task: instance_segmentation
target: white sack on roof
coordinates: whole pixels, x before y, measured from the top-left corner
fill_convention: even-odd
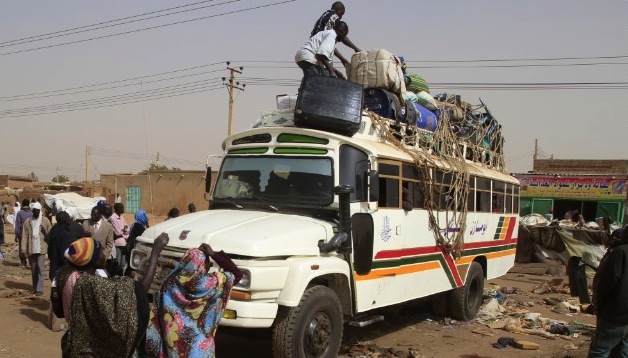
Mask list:
[[[58,210],[67,212],[74,219],[88,219],[90,216],[92,208],[97,204],[99,200],[105,200],[105,197],[99,197],[93,198],[85,197],[73,192],[69,192],[65,193],[61,193],[53,195],[48,194],[44,194],[44,199],[47,206],[52,207],[52,203],[55,202]]]

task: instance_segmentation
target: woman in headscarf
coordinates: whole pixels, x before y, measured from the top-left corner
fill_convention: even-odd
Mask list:
[[[56,308],[55,314],[65,316],[68,323],[68,329],[61,342],[63,357],[93,357],[106,358],[131,357],[144,336],[149,318],[149,308],[147,292],[154,277],[159,255],[168,242],[168,235],[163,233],[155,239],[145,274],[139,282],[127,277],[106,278],[96,275],[96,270],[106,267],[104,250],[99,242],[89,238],[82,238],[72,243],[64,255],[71,264],[58,269],[55,281],[56,288],[51,297]]]
[[[218,324],[221,319],[233,285],[237,284],[242,277],[242,273],[233,262],[223,251],[214,252],[208,244],[202,244],[199,249],[192,249],[187,252],[171,273],[163,282],[159,291],[155,296],[154,305],[146,335],[146,354],[153,357],[214,357],[215,348],[214,337]],[[210,256],[224,271],[210,271],[211,265]]]
[[[126,269],[124,275],[134,277],[136,272],[131,268],[130,263],[131,251],[135,248],[137,241],[137,237],[141,236],[146,229],[149,228],[149,220],[147,215],[144,210],[138,210],[135,215],[135,222],[131,226],[129,230],[129,236],[127,239],[126,253],[127,251],[126,260]]]

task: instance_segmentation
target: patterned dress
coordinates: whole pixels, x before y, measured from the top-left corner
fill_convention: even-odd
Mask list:
[[[146,328],[148,321],[148,302],[146,293],[142,285],[127,277],[105,278],[88,274],[83,274],[76,280],[71,297],[71,315],[68,321],[69,327],[67,332],[62,339],[62,357],[85,357],[116,358],[131,357],[134,353]]]
[[[215,348],[214,337],[217,326],[222,316],[235,280],[234,273],[227,271],[208,272],[205,265],[206,257],[204,253],[197,249],[191,249],[185,255],[169,276],[164,280],[158,294],[155,295],[155,301],[146,335],[146,355],[154,357],[214,357]],[[213,257],[219,264],[225,259],[232,263],[230,259],[222,252],[217,252]]]

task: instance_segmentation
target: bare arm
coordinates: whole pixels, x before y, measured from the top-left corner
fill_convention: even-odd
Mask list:
[[[349,36],[345,36],[341,42],[347,46],[351,48],[356,52],[360,52],[361,50],[354,44],[352,42],[348,37]]]
[[[337,50],[339,49],[335,49],[334,51],[334,55],[339,59],[344,66],[348,65],[349,63],[349,61]]]
[[[169,241],[169,237],[166,233],[162,233],[155,239],[154,243],[147,266],[146,271],[144,275],[141,280],[142,284],[147,293],[149,291],[151,284],[156,272],[157,260],[162,251]]]
[[[337,77],[334,69],[333,64],[331,60],[325,56],[317,54],[316,56],[317,60],[324,64],[330,73],[330,76],[335,77]]]
[[[224,271],[231,272],[234,276],[234,285],[239,282],[243,275],[237,266],[229,257],[224,251],[215,252],[209,244],[203,243],[199,248],[208,258],[211,257]]]

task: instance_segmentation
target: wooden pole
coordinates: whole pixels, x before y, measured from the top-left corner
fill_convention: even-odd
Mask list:
[[[236,73],[242,74],[243,67],[239,67],[239,69],[229,67],[230,63],[231,62],[227,62],[227,68],[230,72],[230,75],[228,83],[224,83],[228,87],[229,99],[228,125],[228,135],[230,136],[233,132],[233,123],[234,105],[235,99],[234,94],[236,89],[244,91],[245,83],[240,86],[240,82],[236,82]],[[223,82],[227,79],[223,77]]]

